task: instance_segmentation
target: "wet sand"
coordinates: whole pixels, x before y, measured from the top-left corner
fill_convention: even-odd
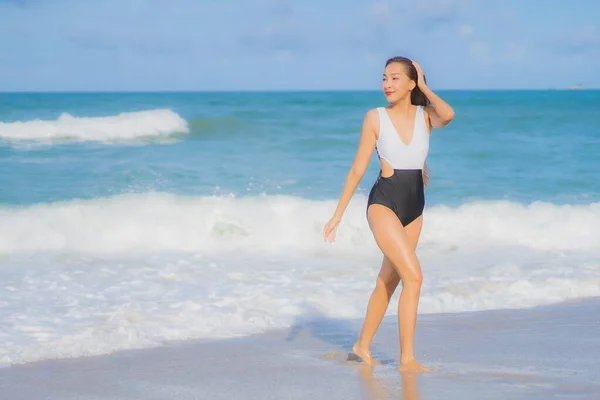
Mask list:
[[[508,310],[419,316],[416,349],[418,360],[435,371],[423,374],[402,374],[397,371],[398,357],[397,321],[394,316],[386,317],[374,342],[373,354],[383,365],[369,368],[348,356],[360,328],[361,320],[338,320],[316,316],[299,318],[291,329],[241,338],[212,341],[190,341],[169,344],[159,348],[125,351],[103,356],[37,362],[0,369],[0,397],[12,400],[185,399],[405,399],[413,400],[454,399],[600,399],[600,298],[593,299],[525,310]]]

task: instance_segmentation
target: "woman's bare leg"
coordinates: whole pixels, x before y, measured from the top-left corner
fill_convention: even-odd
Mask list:
[[[354,344],[353,349],[354,353],[358,356],[368,365],[378,364],[378,362],[372,358],[370,351],[370,347],[376,332],[382,320],[389,305],[390,300],[395,291],[400,280],[400,278],[392,262],[384,255],[381,268],[377,277],[376,285],[370,297],[364,322],[358,341]],[[409,242],[413,250],[416,249],[420,235],[422,226],[422,217],[420,217],[405,227]]]
[[[414,249],[409,241],[406,231],[394,213],[389,208],[373,203],[368,210],[368,216],[369,224],[379,247],[395,268],[402,281],[403,286],[398,305],[398,312],[401,356],[400,369],[404,371],[426,371],[429,370],[416,362],[414,352],[414,338],[418,306],[422,281],[422,275],[420,265]]]

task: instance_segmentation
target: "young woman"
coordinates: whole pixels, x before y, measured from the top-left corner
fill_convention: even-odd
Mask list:
[[[325,226],[323,234],[326,241],[333,241],[345,210],[367,168],[375,148],[381,164],[379,175],[369,194],[367,209],[368,224],[383,255],[383,262],[368,304],[365,320],[359,339],[353,347],[353,352],[367,364],[375,364],[370,352],[370,345],[388,306],[390,299],[401,279],[402,287],[398,307],[399,333],[401,357],[399,369],[403,371],[429,371],[414,359],[414,337],[422,278],[421,267],[415,252],[422,226],[422,214],[425,202],[424,188],[428,181],[425,162],[429,149],[429,138],[432,128],[440,128],[448,124],[454,117],[454,111],[448,104],[428,88],[422,70],[417,63],[403,57],[395,57],[388,60],[385,65],[382,88],[389,105],[368,111],[364,119],[360,141],[356,156],[348,174],[338,205],[333,216]]]

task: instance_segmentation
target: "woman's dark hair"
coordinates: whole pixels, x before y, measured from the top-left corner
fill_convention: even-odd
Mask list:
[[[392,63],[397,63],[402,64],[408,77],[415,82],[415,86],[411,93],[411,104],[418,106],[428,106],[430,103],[428,99],[418,87],[418,73],[412,61],[405,57],[397,56],[391,58],[386,61],[385,67]],[[424,185],[427,186],[430,180],[430,170],[425,161],[423,168],[423,175]],[[423,75],[424,82],[426,83],[426,77]]]
[[[416,86],[411,93],[411,103],[414,105],[426,106],[430,104],[427,98],[418,87],[418,74],[416,69],[412,61],[405,57],[398,56],[390,58],[386,62],[385,67],[392,63],[397,63],[402,64],[408,77],[415,82]],[[426,84],[426,79],[424,75],[424,80]]]

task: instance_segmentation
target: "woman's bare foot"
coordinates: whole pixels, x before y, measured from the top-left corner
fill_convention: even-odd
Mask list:
[[[420,364],[415,360],[410,360],[408,361],[401,361],[400,365],[398,368],[399,371],[404,372],[428,372],[432,370]]]
[[[352,349],[355,355],[361,359],[365,364],[370,365],[380,365],[381,363],[373,358],[370,351],[367,347],[361,346],[358,342],[356,343],[355,343]]]

